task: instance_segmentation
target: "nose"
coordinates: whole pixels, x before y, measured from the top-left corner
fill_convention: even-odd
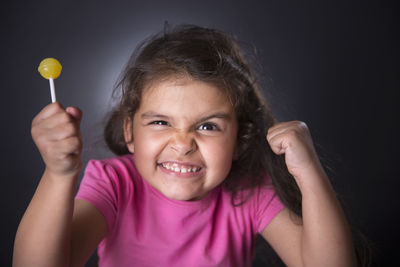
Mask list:
[[[195,140],[195,139],[192,133],[180,132],[174,134],[170,141],[170,146],[172,150],[173,150],[180,155],[188,155],[196,151],[197,150],[197,146]]]

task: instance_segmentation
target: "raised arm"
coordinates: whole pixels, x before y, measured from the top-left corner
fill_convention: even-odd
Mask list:
[[[32,136],[46,165],[46,168],[34,195],[19,225],[14,244],[13,266],[67,266],[77,262],[81,263],[90,256],[90,251],[93,251],[97,244],[105,234],[107,230],[104,217],[90,204],[82,202],[75,205],[74,198],[78,175],[81,168],[81,136],[79,127],[81,119],[81,111],[76,108],[69,108],[65,109],[58,103],[54,103],[45,107],[35,118],[32,123]],[[77,249],[71,247],[71,243],[76,244],[80,237],[75,234],[82,234],[81,229],[90,229],[89,233],[84,235],[92,238],[80,244],[87,255],[76,253]],[[88,226],[95,217],[99,220],[91,229]]]
[[[303,122],[294,121],[292,122],[280,123],[271,128],[268,132],[267,139],[275,154],[285,154],[285,161],[289,171],[294,177],[300,189],[302,196],[302,220],[286,209],[276,216],[264,230],[262,234],[288,266],[339,266],[343,267],[350,266],[356,266],[355,250],[353,244],[349,227],[339,202],[315,151],[307,126]]]

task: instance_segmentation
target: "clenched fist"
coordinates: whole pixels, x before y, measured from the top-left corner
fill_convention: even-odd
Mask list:
[[[31,132],[34,141],[39,150],[46,165],[46,171],[56,176],[77,176],[82,166],[81,160],[82,142],[80,128],[82,113],[78,108],[72,107],[65,109],[57,102],[48,105],[33,119]]]
[[[285,160],[288,170],[295,178],[302,177],[307,174],[316,170],[319,171],[322,169],[320,162],[314,147],[310,133],[306,124],[300,121],[291,121],[289,122],[278,123],[269,129],[267,135],[267,140],[273,152],[279,155],[285,154]]]

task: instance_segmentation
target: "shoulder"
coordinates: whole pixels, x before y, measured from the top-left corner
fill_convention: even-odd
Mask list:
[[[85,169],[85,175],[89,173],[96,172],[96,173],[109,174],[106,176],[112,176],[116,175],[121,176],[129,176],[135,173],[136,170],[133,159],[133,155],[127,154],[128,155],[119,156],[111,158],[101,159],[93,159],[89,161]]]
[[[128,201],[124,201],[131,196],[134,186],[132,181],[132,177],[135,169],[133,163],[133,159],[132,155],[127,155],[105,159],[94,159],[89,161],[87,165],[77,193],[75,198],[85,200],[95,207],[105,218],[107,222],[109,230],[113,229],[117,215]]]
[[[106,166],[109,167],[113,168],[117,170],[122,169],[127,169],[134,167],[133,159],[133,155],[131,154],[125,154],[127,155],[118,156],[110,158],[100,159],[90,159],[88,163],[86,169],[95,168],[101,168]]]
[[[233,203],[237,205],[258,205],[262,203],[268,203],[277,197],[276,191],[274,186],[273,186],[271,178],[267,176],[264,176],[264,180],[262,184],[252,188],[236,191],[235,193],[231,193],[233,197]]]
[[[128,185],[131,185],[134,179],[138,177],[138,173],[135,167],[133,159],[133,155],[129,154],[127,155],[119,156],[111,158],[103,159],[94,159],[90,160],[86,166],[83,177],[81,183],[81,187],[85,185],[100,187],[110,187],[116,190],[123,188]]]
[[[125,155],[112,158],[102,159],[94,159],[89,161],[86,167],[82,180],[79,185],[79,189],[75,198],[81,198],[93,203],[97,207],[110,205],[113,212],[117,211],[117,206],[123,205],[123,200],[130,197],[136,188],[135,183],[135,179],[138,179],[138,174],[134,165],[132,155]]]
[[[235,197],[233,198],[234,202],[233,203],[240,206],[248,212],[252,219],[255,228],[258,233],[261,233],[265,226],[269,224],[273,218],[283,210],[284,206],[276,192],[270,178],[266,176],[263,185],[254,188],[241,191],[237,192]]]

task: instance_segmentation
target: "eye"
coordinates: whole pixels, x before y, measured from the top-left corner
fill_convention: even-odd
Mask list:
[[[169,125],[168,122],[160,120],[156,120],[158,121],[153,121],[148,124],[152,125],[163,126],[167,126]]]
[[[200,130],[209,131],[218,131],[219,129],[219,128],[216,124],[212,123],[205,123],[201,125],[197,128]]]

